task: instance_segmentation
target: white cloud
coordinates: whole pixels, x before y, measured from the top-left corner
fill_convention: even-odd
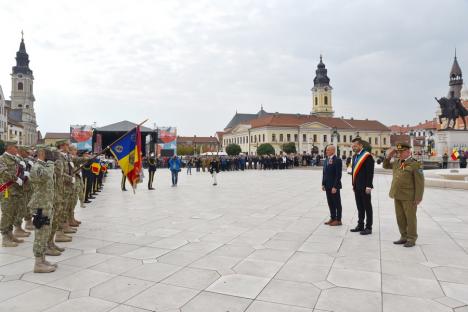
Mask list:
[[[2,32],[0,55],[0,82],[5,94],[9,94],[11,69],[19,43],[19,32],[24,28],[26,44],[35,76],[36,110],[41,131],[65,131],[70,123],[97,123],[101,125],[126,119],[136,122],[148,118],[160,125],[176,125],[182,134],[210,135],[224,127],[235,111],[256,112],[262,103],[268,111],[298,112],[309,113],[311,104],[310,93],[319,53],[323,53],[334,90],[334,104],[337,115],[376,119],[386,123],[412,123],[433,117],[436,106],[433,97],[446,94],[454,45],[458,48],[461,67],[468,72],[468,35],[467,2],[462,0],[430,1],[305,1],[181,1],[48,1],[19,0],[0,3],[0,25]]]

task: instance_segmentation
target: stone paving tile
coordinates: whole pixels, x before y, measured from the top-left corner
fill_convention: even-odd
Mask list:
[[[211,187],[209,174],[197,173],[189,177],[181,176],[179,188],[171,188],[169,171],[159,170],[156,177],[156,191],[151,192],[142,187],[134,194],[119,191],[120,172],[111,170],[103,192],[85,209],[76,208],[76,216],[83,222],[72,242],[59,244],[67,249],[60,257],[47,257],[60,265],[53,274],[33,274],[32,236],[17,248],[0,248],[0,300],[4,300],[0,307],[15,311],[56,311],[60,310],[134,312],[162,309],[166,312],[203,311],[259,311],[339,311],[389,311],[447,311],[466,312],[468,290],[468,211],[458,203],[468,201],[468,192],[438,189],[427,191],[418,213],[419,238],[416,247],[408,249],[391,244],[399,236],[394,214],[393,201],[388,198],[391,176],[375,174],[374,207],[374,233],[366,237],[348,231],[356,225],[357,215],[348,175],[343,175],[343,227],[329,227],[322,223],[329,218],[325,195],[319,191],[322,172],[313,170],[293,170],[278,172],[249,171],[220,174],[218,189]]]
[[[213,312],[243,312],[249,305],[253,301],[249,299],[232,296],[209,292],[202,292],[182,307],[181,312],[204,312],[208,311]]]

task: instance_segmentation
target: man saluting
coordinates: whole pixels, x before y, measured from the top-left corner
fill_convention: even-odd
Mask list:
[[[396,216],[401,238],[393,243],[395,244],[404,244],[404,247],[414,247],[417,237],[417,222],[416,213],[417,207],[422,200],[424,189],[424,178],[421,164],[411,157],[411,146],[406,143],[396,143],[396,150],[391,149],[387,152],[387,156],[383,163],[383,168],[393,170],[393,178],[389,196],[394,199]],[[393,162],[391,162],[392,157],[398,152],[399,158]]]

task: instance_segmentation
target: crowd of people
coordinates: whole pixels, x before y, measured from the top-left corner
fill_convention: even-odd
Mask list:
[[[44,145],[38,145],[34,149],[17,145],[16,141],[5,141],[5,151],[0,157],[0,194],[1,216],[0,229],[3,247],[15,247],[24,242],[23,238],[31,236],[31,231],[35,232],[34,238],[33,251],[35,258],[34,273],[49,273],[56,271],[57,265],[46,260],[44,256],[60,256],[66,249],[56,244],[62,242],[70,242],[73,238],[71,234],[76,233],[81,222],[75,218],[75,208],[79,200],[82,209],[101,191],[107,170],[107,164],[105,160],[91,157],[88,153],[78,156],[76,147],[69,145],[68,140],[61,140],[56,143],[56,147]]]

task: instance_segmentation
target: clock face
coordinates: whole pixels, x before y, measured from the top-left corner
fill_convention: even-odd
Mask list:
[[[21,78],[23,77],[22,74],[19,74],[18,77]]]
[[[326,91],[328,91],[328,88],[326,87],[323,89]]]

